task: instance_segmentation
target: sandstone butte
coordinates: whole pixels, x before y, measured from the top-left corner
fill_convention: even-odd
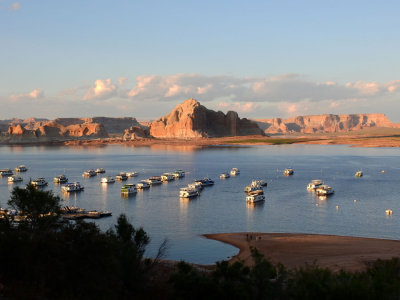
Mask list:
[[[225,114],[220,111],[216,112],[208,109],[197,101],[191,98],[178,105],[167,115],[158,119],[151,123],[150,128],[150,136],[158,138],[194,138],[217,137],[235,136],[256,135],[262,135],[263,132],[256,123],[245,118],[240,119],[236,112],[230,111]]]
[[[317,115],[299,116],[286,119],[279,118],[267,119],[259,119],[255,120],[260,127],[266,133],[274,134],[278,133],[282,134],[293,133],[304,133],[308,134],[319,133],[329,133],[344,132],[360,130],[367,128],[377,127],[390,128],[400,128],[400,124],[393,123],[383,114],[349,114],[343,115],[325,114],[323,115]]]

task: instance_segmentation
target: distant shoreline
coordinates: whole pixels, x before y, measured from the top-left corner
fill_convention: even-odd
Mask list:
[[[239,254],[229,260],[232,261],[243,260],[245,264],[250,265],[252,261],[249,246],[256,247],[261,254],[274,263],[280,262],[285,266],[290,269],[311,264],[315,262],[321,267],[326,267],[336,271],[343,269],[350,271],[356,271],[365,270],[367,264],[379,259],[390,259],[393,257],[400,257],[400,240],[392,240],[343,236],[312,234],[282,233],[271,233],[246,232],[242,233],[233,233],[203,234],[207,238],[212,239],[226,243],[239,248]]]
[[[120,144],[131,146],[173,145],[176,146],[199,146],[230,145],[245,146],[254,145],[280,145],[303,144],[326,145],[348,145],[352,147],[400,147],[400,135],[377,135],[379,136],[358,135],[320,136],[305,135],[303,136],[276,136],[272,137],[258,136],[241,136],[214,138],[189,138],[185,139],[161,138],[153,138],[139,139],[131,141],[125,141],[121,138],[88,139],[60,140],[52,140],[24,141],[20,139],[10,140],[0,140],[0,145],[17,146],[49,145],[66,146],[76,146],[80,145],[87,146],[94,146]]]

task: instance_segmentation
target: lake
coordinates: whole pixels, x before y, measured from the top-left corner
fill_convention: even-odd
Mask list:
[[[125,213],[135,227],[142,226],[152,239],[146,255],[152,256],[163,240],[168,238],[168,250],[165,258],[205,264],[210,264],[237,254],[238,250],[232,246],[203,238],[201,234],[228,232],[286,232],[327,234],[394,239],[400,239],[400,205],[397,191],[400,175],[399,148],[354,148],[346,146],[304,145],[280,145],[239,147],[229,146],[202,147],[156,145],[148,147],[139,147],[120,145],[101,146],[0,146],[0,168],[14,168],[23,163],[29,171],[21,174],[25,181],[19,184],[9,184],[6,177],[0,178],[0,206],[5,207],[13,187],[27,184],[30,178],[45,177],[49,184],[45,189],[52,190],[63,198],[63,205],[75,205],[86,209],[111,210],[114,216],[94,221],[104,230],[114,225],[119,214]],[[178,169],[183,169],[187,175],[183,178],[138,192],[135,196],[124,198],[120,195],[121,182],[105,185],[100,183],[100,176],[114,176],[120,172],[138,171],[140,176],[128,179],[127,184]],[[263,179],[269,183],[265,191],[266,202],[258,205],[246,205],[243,189],[254,179]],[[216,182],[214,186],[204,188],[200,197],[189,200],[180,200],[178,190],[194,180],[208,176]],[[69,195],[61,194],[60,185],[52,183],[53,177],[63,173],[72,181],[78,181],[85,186],[85,191]],[[315,194],[307,191],[305,186],[313,179],[321,179],[335,190],[335,194],[324,200],[318,199]],[[100,168],[104,168],[107,172],[91,178],[83,178],[82,173],[88,169]],[[220,174],[234,167],[240,168],[241,174],[224,180],[219,179]],[[294,169],[294,176],[283,176],[283,170],[289,167]],[[365,175],[361,178],[355,178],[354,173],[361,169]],[[386,209],[393,209],[393,215],[389,216],[385,214]]]

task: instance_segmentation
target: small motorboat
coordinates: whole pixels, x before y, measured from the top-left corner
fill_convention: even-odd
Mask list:
[[[101,168],[98,168],[94,171],[97,173],[105,173],[106,172],[105,169]]]
[[[355,177],[362,177],[363,176],[363,172],[362,171],[358,171],[355,173]]]
[[[68,178],[64,175],[60,174],[62,175],[59,175],[55,177],[54,176],[53,182],[56,183],[64,183],[68,182]]]
[[[48,184],[48,183],[45,179],[40,177],[41,178],[37,178],[37,179],[31,181],[31,184],[37,187],[41,187],[49,185]]]
[[[128,177],[125,172],[120,172],[119,174],[115,176],[115,179],[119,181],[125,181],[129,178]]]
[[[116,180],[112,177],[108,176],[109,177],[102,177],[101,179],[101,183],[114,183],[115,181]]]
[[[97,175],[96,171],[92,169],[85,171],[82,175],[82,176],[87,177],[93,177]]]
[[[323,181],[318,179],[314,180],[312,180],[307,186],[307,190],[313,191],[319,187],[319,186],[323,185]]]
[[[12,182],[11,183],[15,182],[19,182],[23,181],[23,178],[19,176],[15,175],[11,175],[13,176],[8,177],[8,182]]]
[[[13,174],[12,170],[10,169],[0,169],[0,176],[12,176]]]
[[[224,174],[223,172],[220,176],[220,179],[225,179],[230,178],[230,174],[226,172]]]
[[[285,169],[283,173],[285,176],[289,176],[294,174],[294,170],[291,168],[287,168],[289,169]]]
[[[140,174],[138,172],[132,171],[133,172],[128,172],[125,174],[129,177],[136,177]]]
[[[237,168],[232,168],[230,172],[230,175],[235,176],[240,174],[240,170]]]
[[[334,192],[333,188],[327,185],[322,185],[320,186],[316,189],[316,191],[318,196],[326,196],[334,194]]]
[[[26,166],[25,165],[21,165],[15,168],[16,173],[17,172],[26,172],[27,170]]]

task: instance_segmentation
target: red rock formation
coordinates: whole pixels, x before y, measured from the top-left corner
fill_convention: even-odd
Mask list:
[[[326,133],[343,132],[359,130],[372,127],[379,127],[400,128],[399,124],[395,124],[389,121],[384,114],[358,114],[338,115],[327,114],[323,115],[319,115],[299,116],[286,119],[277,118],[271,119],[262,119],[256,120],[258,125],[267,133]]]
[[[226,114],[210,110],[203,106],[197,101],[193,99],[189,99],[178,105],[167,115],[151,123],[150,130],[151,136],[161,138],[188,138],[211,137],[236,136],[241,135],[252,135],[263,134],[262,130],[258,127],[256,123],[246,119],[240,119],[236,112],[230,111]]]
[[[149,137],[149,131],[139,126],[134,126],[124,130],[123,140],[127,141],[129,140],[133,140],[147,138]]]

